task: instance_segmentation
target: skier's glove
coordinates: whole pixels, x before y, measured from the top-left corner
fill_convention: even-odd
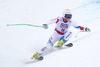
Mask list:
[[[91,29],[87,27],[85,27],[84,30],[86,32],[91,32]]]
[[[43,24],[43,28],[46,29],[48,29],[48,25],[47,24]]]

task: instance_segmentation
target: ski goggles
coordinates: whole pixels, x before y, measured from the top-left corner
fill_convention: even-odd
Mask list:
[[[72,18],[72,15],[70,14],[65,14],[65,16],[63,17],[68,18]]]

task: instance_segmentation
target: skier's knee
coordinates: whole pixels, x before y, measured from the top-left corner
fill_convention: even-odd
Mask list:
[[[49,38],[47,45],[53,46],[54,45],[50,39]]]
[[[68,41],[65,39],[65,36],[63,36],[59,39],[65,42],[64,43]]]

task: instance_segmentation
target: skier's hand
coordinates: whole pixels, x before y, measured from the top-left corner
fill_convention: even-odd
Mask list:
[[[84,30],[86,32],[91,32],[91,29],[87,27],[85,27]]]
[[[46,29],[48,29],[48,25],[47,24],[43,24],[43,28]]]

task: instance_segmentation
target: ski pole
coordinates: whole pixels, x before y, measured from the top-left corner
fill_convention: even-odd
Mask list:
[[[75,36],[76,38],[80,32],[79,30]]]
[[[43,28],[43,26],[36,25],[28,24],[7,24],[7,26],[30,26]]]

